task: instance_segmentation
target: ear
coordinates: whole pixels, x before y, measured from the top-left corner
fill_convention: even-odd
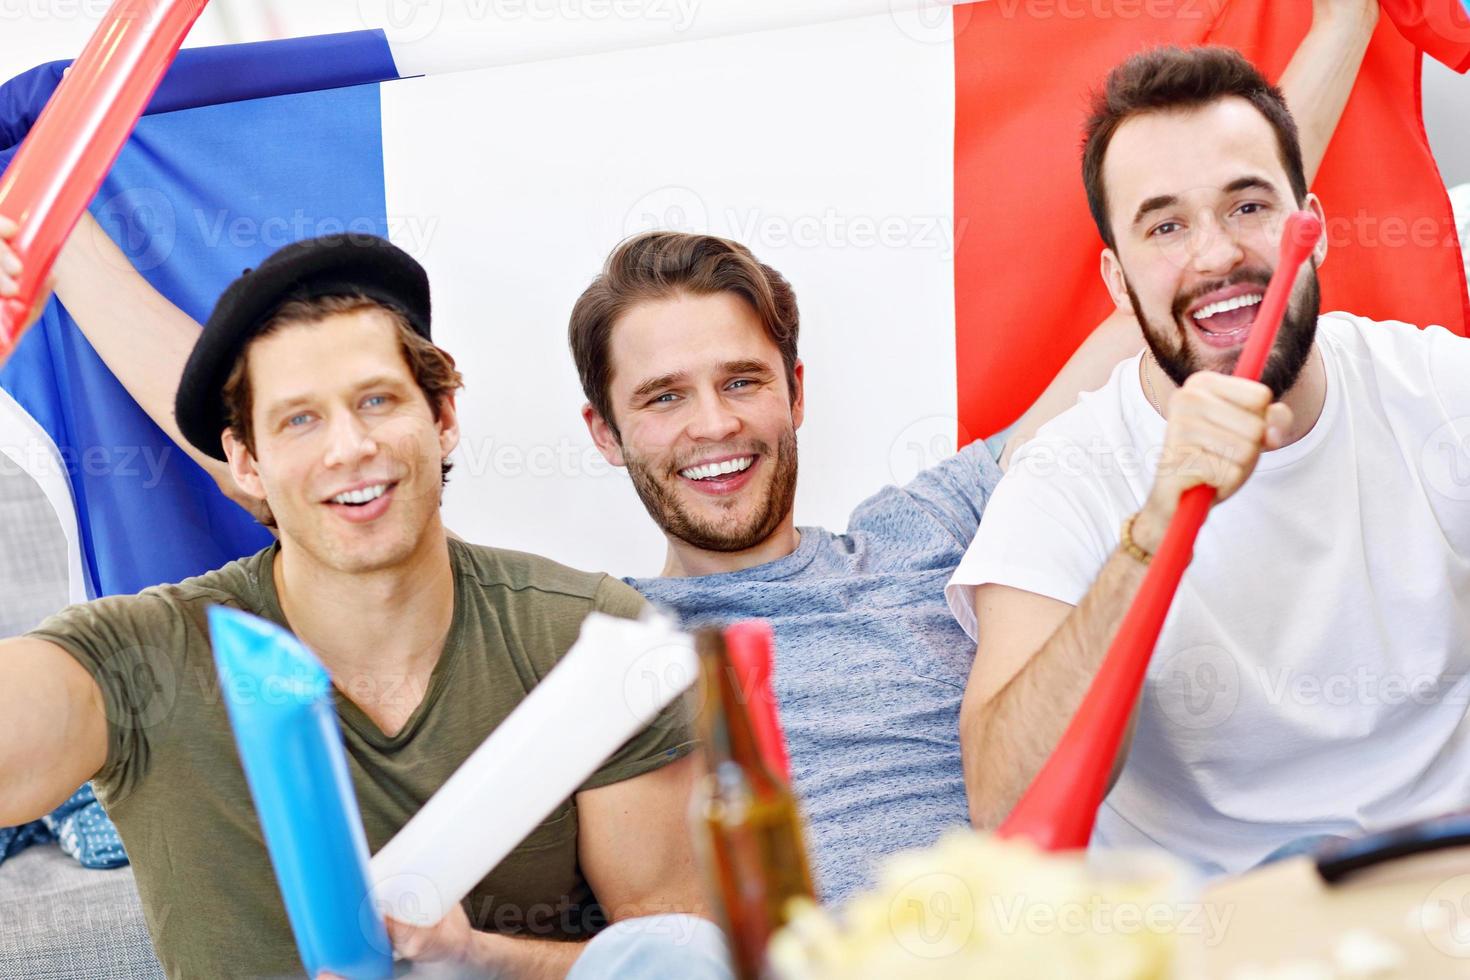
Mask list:
[[[1328,227],[1324,209],[1320,200],[1314,193],[1308,193],[1303,210],[1308,210],[1317,217],[1322,224],[1322,233],[1313,250],[1312,257],[1318,270],[1325,261],[1328,251]]]
[[[619,437],[615,434],[612,427],[591,404],[587,402],[582,409],[582,416],[595,445],[606,461],[611,465],[621,467],[626,465]]]
[[[243,442],[236,437],[232,430],[227,428],[222,433],[222,441],[231,475],[239,488],[249,497],[265,503],[266,495],[256,461]]]
[[[461,435],[458,420],[455,394],[452,392],[442,397],[439,404],[438,419],[436,423],[442,460],[446,458],[459,446]]]
[[[792,406],[793,429],[799,429],[804,419],[804,363],[798,359],[794,366],[794,383],[795,389],[793,393]]]
[[[1100,255],[1100,272],[1117,310],[1122,313],[1136,317],[1138,312],[1134,308],[1128,292],[1126,278],[1120,261],[1115,251],[1111,248],[1105,248]]]

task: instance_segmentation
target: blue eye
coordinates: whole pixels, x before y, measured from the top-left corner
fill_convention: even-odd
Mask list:
[[[666,404],[678,396],[670,392],[658,396],[653,400],[652,404]]]
[[[287,424],[292,427],[298,427],[307,423],[311,417],[309,414],[303,413],[289,417]]]
[[[387,400],[386,396],[380,395],[374,395],[364,399],[363,403],[365,407],[378,407],[379,405],[386,404]]]
[[[754,382],[749,379],[738,379],[730,383],[729,388],[743,387],[752,385]]]

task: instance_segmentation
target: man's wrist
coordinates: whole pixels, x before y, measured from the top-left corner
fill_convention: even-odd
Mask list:
[[[477,930],[472,932],[460,964],[497,975],[503,970],[524,977],[563,976],[580,954],[586,944],[572,941],[540,940]]]
[[[504,944],[514,942],[510,937],[497,933],[474,930],[471,935],[460,964],[486,970],[495,970],[505,965],[508,952]]]
[[[1379,2],[1375,1],[1349,5],[1338,4],[1314,17],[1311,30],[1316,31],[1342,31],[1371,34],[1377,23],[1380,13]]]
[[[1146,506],[1134,515],[1128,528],[1132,543],[1150,556],[1156,554],[1162,544],[1171,517],[1159,514],[1150,504]]]

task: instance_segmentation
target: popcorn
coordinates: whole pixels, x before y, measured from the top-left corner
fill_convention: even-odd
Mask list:
[[[1082,855],[1050,855],[1018,840],[1003,840],[959,830],[927,850],[896,855],[885,864],[878,889],[853,900],[840,921],[813,904],[802,908],[771,944],[771,963],[782,980],[901,980],[908,977],[944,980],[990,976],[1068,980],[1081,976],[1102,980],[1163,980],[1173,976],[1185,906],[1178,901],[1181,876],[1171,865],[1149,860],[1149,874],[1114,879],[1089,868]]]

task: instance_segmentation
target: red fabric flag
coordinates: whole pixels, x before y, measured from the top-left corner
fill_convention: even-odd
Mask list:
[[[1080,147],[1088,97],[1116,64],[1140,50],[1159,45],[1224,44],[1238,49],[1272,79],[1278,79],[1310,25],[1310,4],[1244,0],[990,0],[955,8],[956,132],[955,144],[956,342],[961,440],[986,436],[1007,426],[1026,410],[1112,305],[1097,268],[1102,244],[1088,212],[1081,179]],[[1423,131],[1420,85],[1421,50],[1462,73],[1470,68],[1470,19],[1458,0],[1383,0],[1384,13],[1366,54],[1359,79],[1313,186],[1327,211],[1330,252],[1322,269],[1323,309],[1446,327],[1464,336],[1470,321],[1463,261],[1447,194]]]

